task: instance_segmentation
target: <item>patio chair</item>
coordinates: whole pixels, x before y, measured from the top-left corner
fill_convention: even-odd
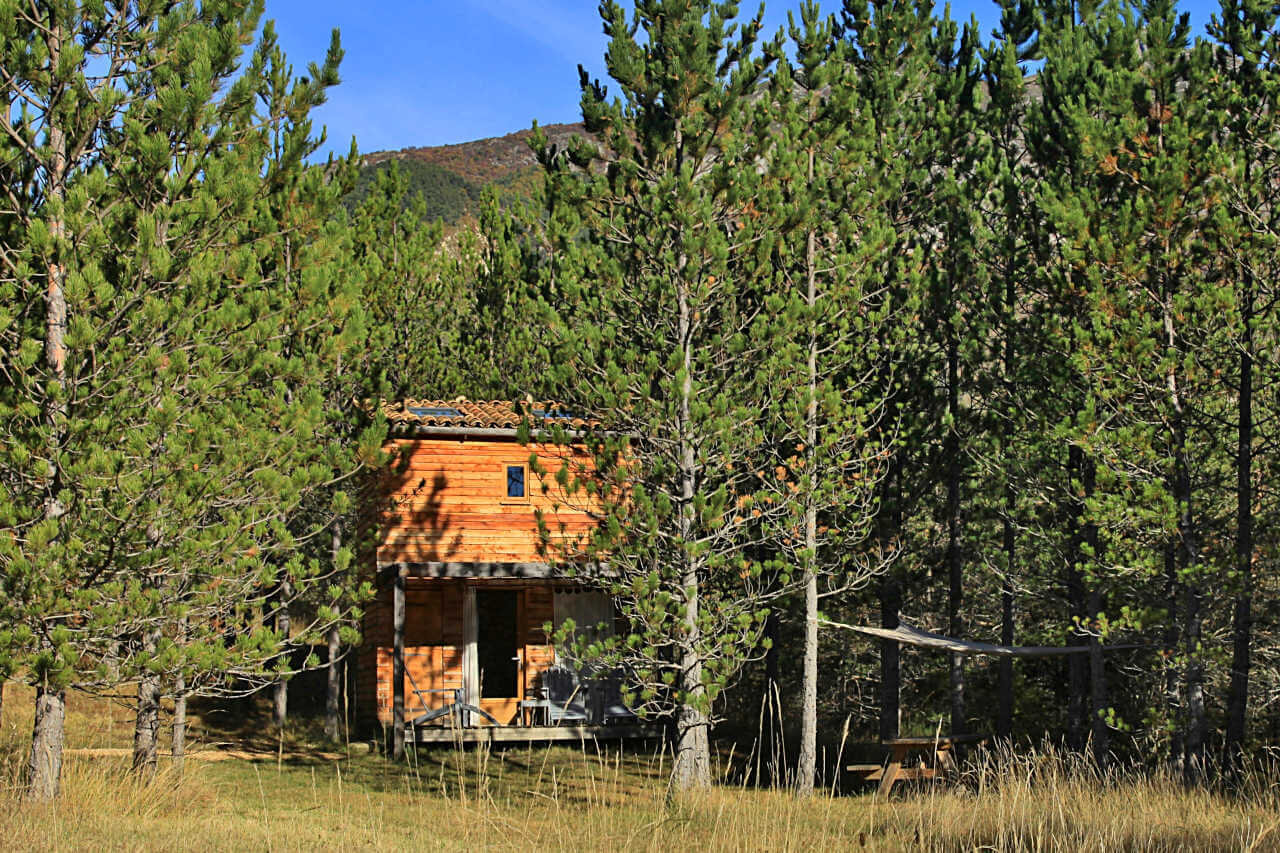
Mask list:
[[[434,688],[424,689],[419,688],[411,673],[406,669],[405,673],[410,683],[410,690],[418,699],[425,712],[405,722],[407,728],[411,733],[418,727],[448,716],[455,723],[467,728],[471,723],[471,714],[476,714],[485,718],[493,725],[498,725],[497,721],[492,715],[473,704],[467,701],[466,692],[462,687]],[[431,701],[428,697],[440,694],[448,696],[442,706],[433,710],[427,710]]]
[[[620,671],[615,670],[594,676],[591,680],[592,702],[594,714],[598,722],[607,725],[612,723],[633,721],[637,718],[635,713],[624,704],[621,690],[622,676]]]
[[[586,710],[586,691],[573,670],[567,667],[557,665],[549,668],[542,674],[548,703],[547,712],[549,725],[558,725],[565,722],[572,723],[585,723],[588,718]]]

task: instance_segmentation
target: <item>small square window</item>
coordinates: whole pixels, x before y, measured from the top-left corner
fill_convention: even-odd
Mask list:
[[[506,468],[506,496],[509,498],[524,498],[526,495],[526,475],[525,466],[521,465],[508,465]]]

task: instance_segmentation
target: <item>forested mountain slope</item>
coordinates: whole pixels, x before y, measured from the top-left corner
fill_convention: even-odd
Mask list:
[[[494,184],[501,195],[528,197],[533,189],[537,172],[535,155],[528,142],[533,130],[527,128],[502,136],[440,146],[409,147],[395,151],[380,151],[364,155],[356,187],[347,200],[349,207],[366,198],[375,175],[396,161],[408,179],[410,196],[421,195],[426,202],[428,216],[441,218],[448,226],[475,212],[484,188]],[[584,133],[582,123],[548,125],[542,128],[549,142],[562,147],[571,136]]]

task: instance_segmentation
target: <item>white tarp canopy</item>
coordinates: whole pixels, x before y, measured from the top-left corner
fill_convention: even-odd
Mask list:
[[[1088,653],[1091,647],[1087,645],[1063,646],[1005,646],[989,643],[957,639],[923,630],[903,622],[898,628],[891,629],[851,625],[823,620],[823,624],[920,647],[939,649],[961,655],[988,655],[1006,657],[1046,657]],[[1102,650],[1128,649],[1141,647],[1140,645],[1104,645]]]

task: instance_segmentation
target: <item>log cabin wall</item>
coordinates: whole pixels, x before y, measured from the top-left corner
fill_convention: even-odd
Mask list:
[[[425,705],[413,692],[415,688],[423,690],[462,686],[463,629],[462,625],[464,588],[462,581],[429,581],[409,580],[406,585],[405,654],[405,699],[407,715],[419,714],[430,707],[439,707],[445,700],[444,694],[433,694]],[[367,607],[364,622],[364,638],[359,657],[357,698],[368,724],[367,709],[374,709],[373,719],[382,724],[391,721],[393,668],[392,590],[388,587],[381,590],[375,600]]]
[[[569,454],[574,469],[590,466],[585,452],[544,445],[524,446],[514,440],[484,440],[472,438],[394,439],[386,448],[400,459],[388,477],[389,505],[380,517],[384,532],[377,550],[377,563],[495,562],[500,563],[544,562],[548,556],[540,551],[536,512],[541,511],[558,545],[569,546],[591,529],[592,522],[587,513],[568,499],[551,475],[541,479],[527,467],[532,455],[536,455],[540,466],[554,475]],[[511,466],[525,466],[524,498],[508,498],[507,477]]]
[[[565,558],[592,525],[591,516],[568,500],[553,478],[567,458],[575,472],[590,466],[586,452],[553,445],[522,445],[513,438],[421,437],[391,439],[385,448],[394,460],[385,478],[386,507],[374,517],[381,528],[372,562],[376,578],[388,567],[447,563],[460,568],[461,578],[405,578],[404,687],[406,721],[449,700],[446,693],[431,694],[424,700],[412,691],[464,686],[464,605],[467,589],[519,589],[520,687],[522,694],[534,686],[556,657],[542,627],[553,620],[554,591],[574,587],[573,582],[550,580],[501,580],[468,578],[468,564],[534,564]],[[363,625],[364,641],[358,655],[356,695],[361,725],[368,727],[391,724],[393,697],[393,592],[386,582],[366,609]],[[508,468],[523,468],[525,496],[508,495]],[[540,510],[556,544],[550,554],[540,547],[537,514]],[[515,712],[515,706],[481,704],[505,723]],[[549,475],[541,479],[529,466],[533,455]]]
[[[575,586],[568,581],[522,581],[407,578],[406,582],[405,643],[405,717],[409,720],[431,708],[440,707],[448,698],[447,694],[430,694],[424,701],[412,691],[464,686],[463,657],[464,653],[463,610],[467,588],[512,590],[520,593],[519,644],[522,658],[521,685],[522,694],[539,684],[542,673],[555,662],[555,652],[543,627],[553,621],[554,592]],[[359,709],[371,709],[373,714],[364,713],[361,723],[373,727],[392,724],[393,681],[393,646],[391,590],[387,588],[366,608],[363,645],[360,650],[357,695]],[[514,705],[509,709],[503,704],[484,707],[505,723],[513,722]]]

